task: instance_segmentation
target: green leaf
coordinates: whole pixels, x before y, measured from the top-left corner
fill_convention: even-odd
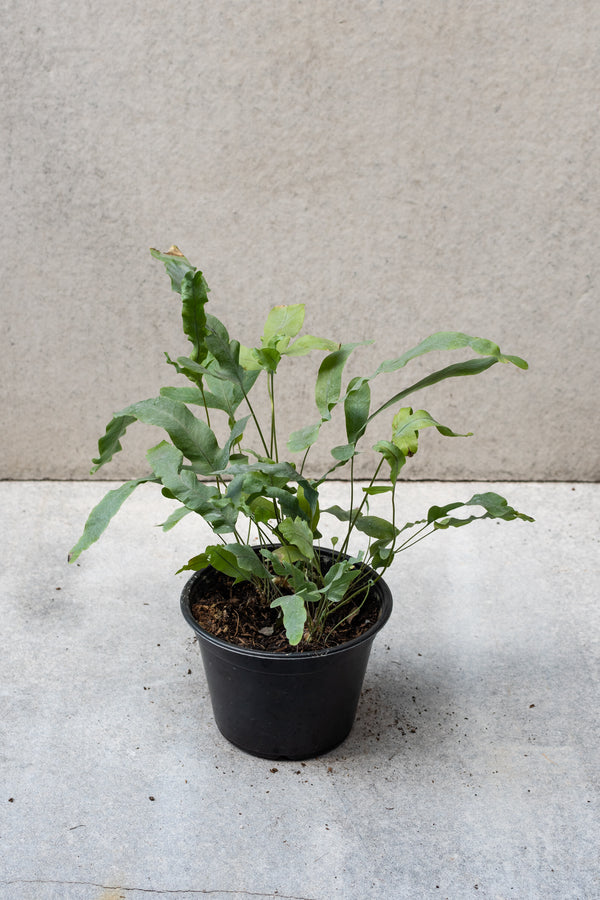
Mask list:
[[[249,580],[252,576],[261,580],[265,580],[270,577],[268,572],[262,563],[256,552],[247,544],[228,544],[226,548],[235,557],[238,568],[245,576],[244,580]]]
[[[204,307],[208,299],[208,286],[201,271],[189,272],[184,274],[181,284],[183,330],[193,346],[193,350],[189,357],[195,362],[205,359],[207,352],[205,341],[207,331],[206,326],[206,316]]]
[[[279,487],[275,485],[266,485],[262,490],[263,494],[267,497],[277,501],[284,516],[291,519],[300,518],[309,523],[310,517],[301,506],[295,493],[288,487]]]
[[[481,359],[473,359],[460,363],[451,365],[429,375],[396,394],[369,416],[369,422],[376,416],[415,392],[434,385],[446,379],[454,377],[461,377],[478,374],[496,364],[497,360],[492,357]]]
[[[308,522],[311,532],[315,538],[317,535],[317,529],[320,518],[320,508],[317,500],[315,509],[314,497],[310,503],[306,496],[305,488],[302,484],[298,484],[297,491],[297,499],[302,513],[302,517]]]
[[[179,572],[188,570],[199,571],[210,566],[229,577],[233,578],[235,584],[244,581],[250,581],[254,576],[262,580],[268,578],[269,574],[256,554],[249,546],[233,543],[225,545],[209,545],[204,552],[189,560],[187,564],[181,568]]]
[[[261,349],[253,349],[251,352],[261,369],[272,373],[276,372],[279,363],[281,359],[281,354],[277,349],[271,348],[263,348]]]
[[[183,454],[176,447],[163,440],[147,452],[147,458],[156,477],[164,486],[171,497],[177,499],[192,511],[202,514],[212,509],[212,500],[219,497],[219,491],[215,486],[198,481],[196,474],[189,470],[182,470],[183,460]]]
[[[168,517],[159,527],[165,532],[169,531],[187,515],[191,513],[191,509],[182,506],[174,510]]]
[[[242,436],[246,425],[250,417],[247,416],[234,423],[229,436],[223,447],[217,454],[214,461],[214,471],[209,474],[214,474],[214,472],[222,469],[227,465],[231,448]]]
[[[391,542],[399,533],[399,529],[387,520],[379,517],[368,515],[360,515],[356,521],[355,526],[358,530],[370,537],[382,541]]]
[[[361,378],[353,378],[349,384],[344,401],[344,406],[347,438],[350,444],[355,444],[363,434],[369,417],[371,397],[371,391],[368,382]]]
[[[241,386],[213,375],[210,366],[199,366],[186,358],[180,358],[178,363],[171,362],[181,373],[191,378],[194,382],[201,381],[203,377],[206,388],[204,392],[197,387],[162,387],[159,395],[187,404],[192,404],[226,412],[229,418],[230,428],[234,424],[236,412],[244,397],[251,389],[259,374],[259,370],[244,373]],[[182,361],[183,366],[179,365]]]
[[[106,427],[105,435],[100,438],[98,443],[99,457],[91,460],[95,464],[90,473],[96,472],[101,466],[110,461],[115,453],[122,450],[122,446],[119,439],[125,434],[127,427],[135,421],[135,417],[130,415],[117,414]]]
[[[481,494],[476,494],[467,502],[454,502],[442,507],[434,506],[428,510],[427,522],[434,525],[435,529],[446,529],[450,527],[460,527],[476,520],[489,518],[510,521],[518,518],[524,521],[533,522],[533,518],[517,511],[509,506],[505,498],[493,492],[488,492]],[[448,513],[454,510],[473,506],[479,506],[486,510],[483,515],[475,515],[465,518],[448,518]]]
[[[190,404],[204,406],[204,401],[202,391],[197,387],[176,387],[166,386],[160,388],[160,396],[169,398],[185,404]]]
[[[276,484],[280,488],[290,482],[295,482],[302,486],[304,491],[303,496],[314,516],[317,508],[319,497],[318,493],[309,481],[305,478],[289,462],[281,462],[277,463],[269,460],[264,460],[248,465],[233,464],[215,474],[227,476],[245,475],[251,473],[261,473],[269,478],[273,479],[272,484]]]
[[[414,347],[397,358],[385,361],[380,365],[375,374],[393,372],[403,367],[411,360],[426,353],[434,351],[448,351],[458,349],[469,348],[481,356],[493,357],[495,361],[505,363],[509,362],[521,368],[527,369],[527,363],[519,357],[502,355],[498,345],[486,339],[471,336],[458,332],[439,332],[429,336]]]
[[[267,524],[277,518],[277,515],[273,501],[267,498],[261,496],[257,496],[248,502],[248,512],[253,522],[260,524],[262,523]]]
[[[340,348],[339,342],[324,338],[309,335],[305,335],[300,337],[285,349],[279,351],[284,355],[292,357],[297,357],[305,355],[313,350],[334,351]]]
[[[361,573],[361,568],[356,564],[360,561],[357,559],[346,559],[334,564],[327,572],[324,577],[324,584],[323,593],[331,603],[337,603],[343,600],[351,585]]]
[[[150,250],[151,255],[156,259],[164,263],[167,273],[170,277],[173,291],[177,293],[181,293],[181,287],[183,279],[186,273],[191,272],[195,272],[196,270],[176,246],[172,246],[169,250],[164,253],[152,248]]]
[[[432,418],[429,413],[424,410],[413,411],[411,407],[404,407],[394,417],[392,425],[393,430],[392,443],[406,456],[413,456],[418,450],[418,434],[421,429],[432,426],[436,428],[439,433],[445,436],[458,437],[471,436],[472,433],[459,435],[455,433],[450,429],[441,425]]]
[[[283,615],[283,622],[287,638],[291,646],[295,646],[302,640],[307,614],[304,597],[299,594],[295,594],[279,597],[271,603],[271,608],[281,607]]]
[[[211,373],[217,377],[223,377],[243,387],[245,370],[239,363],[240,346],[239,342],[230,339],[225,326],[218,320],[211,316],[207,316],[207,328],[206,345],[218,363],[219,369],[211,369]]]
[[[317,424],[306,426],[295,431],[290,434],[287,444],[288,449],[292,452],[302,452],[306,450],[315,443],[318,438],[322,422],[317,423]]]
[[[400,532],[392,523],[385,519],[379,517],[368,515],[358,515],[358,509],[347,510],[343,509],[336,504],[322,511],[328,513],[334,516],[340,521],[347,522],[352,519],[356,528],[363,533],[372,538],[379,540],[388,542],[393,540]]]
[[[342,344],[339,349],[325,357],[319,369],[315,391],[316,404],[323,421],[328,421],[331,417],[331,412],[340,399],[342,374],[346,363],[353,350],[359,346],[370,343],[369,341]]]
[[[126,408],[117,415],[132,416],[144,423],[161,427],[168,433],[173,443],[194,466],[195,470],[202,474],[208,475],[212,473],[220,450],[214,433],[205,423],[195,417],[185,405],[167,397],[160,397],[138,402]]]
[[[290,305],[279,305],[274,307],[270,312],[265,323],[262,339],[262,345],[265,347],[274,345],[269,342],[276,338],[287,338],[287,341],[296,336],[301,329],[304,321],[305,313],[305,308],[303,304],[292,304]]]
[[[238,362],[243,369],[247,371],[255,371],[259,374],[262,368],[254,353],[254,349],[240,344],[238,355]]]
[[[125,501],[140,484],[157,481],[156,477],[150,476],[128,481],[117,488],[108,492],[104,497],[92,510],[85,524],[83,533],[69,554],[68,559],[70,563],[74,562],[84,550],[88,548],[100,537],[113,517],[121,507]]]
[[[331,455],[340,462],[347,462],[356,454],[355,445],[353,444],[347,444],[345,445],[340,445],[331,449]]]
[[[351,510],[345,510],[338,505],[334,505],[321,511],[324,513],[331,514],[340,521],[347,522],[358,513],[358,507]]]
[[[273,556],[283,564],[292,568],[294,562],[306,562],[306,558],[297,547],[290,545],[282,545],[274,552]],[[295,572],[299,570],[294,570]]]
[[[214,378],[208,373],[206,377],[206,386],[210,389],[206,393],[206,404],[211,408],[220,409],[228,414],[230,423],[232,426],[236,411],[253,386],[259,374],[259,371],[248,372],[244,371],[238,384]]]
[[[388,545],[392,542],[388,540],[379,540],[372,543],[369,549],[369,553],[367,561],[369,566],[376,570],[384,570],[390,566],[393,561],[394,555],[394,549]]]
[[[399,472],[406,462],[406,456],[392,443],[388,441],[380,441],[373,445],[373,450],[382,454],[384,458],[390,467],[390,480],[394,486],[398,478]]]
[[[311,560],[314,554],[313,543],[314,537],[310,527],[304,519],[298,517],[292,520],[288,518],[284,519],[279,525],[277,529],[286,543],[296,547],[301,552],[305,559]]]

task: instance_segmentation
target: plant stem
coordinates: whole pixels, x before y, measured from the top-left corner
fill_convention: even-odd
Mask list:
[[[348,529],[344,542],[340,550],[340,553],[346,553],[352,530],[353,530],[362,510],[362,509],[367,501],[369,495],[365,492],[361,503],[353,517],[352,514],[352,503],[350,507],[350,517]],[[372,477],[368,487],[372,487],[382,466],[384,460],[382,457]],[[352,497],[353,483],[354,479],[352,477],[351,488],[351,495]],[[353,463],[353,458],[351,462]]]
[[[306,451],[302,460],[302,462],[300,468],[300,473],[302,476],[307,457],[310,450],[310,446]]]
[[[203,379],[200,377],[199,386],[202,396],[203,403],[206,416],[207,424],[209,428],[211,427],[210,416],[208,407],[206,401],[203,383]]]
[[[264,438],[262,430],[258,419],[251,404],[247,393],[241,384],[243,395],[255,424],[261,441],[266,454],[270,459],[270,454],[269,449]]]
[[[433,528],[429,531],[419,537],[416,536],[424,531],[428,527],[429,523],[428,523],[420,529],[413,535],[412,535],[399,547],[394,551],[394,555],[408,548],[413,546],[430,535],[435,532],[435,528]]]
[[[274,373],[270,372],[268,376],[268,389],[271,407],[271,433],[270,442],[271,458],[274,458],[277,463],[279,460],[278,453],[276,428],[275,405]]]

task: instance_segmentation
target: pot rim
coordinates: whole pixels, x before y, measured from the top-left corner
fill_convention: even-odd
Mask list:
[[[210,567],[194,572],[185,584],[181,593],[180,604],[182,613],[186,621],[199,637],[218,648],[225,649],[243,656],[258,659],[290,659],[297,660],[318,658],[344,652],[360,644],[373,639],[389,620],[392,611],[393,600],[390,588],[380,576],[371,589],[379,594],[380,610],[378,618],[363,634],[341,644],[319,650],[294,651],[294,650],[277,652],[245,647],[228,642],[204,630],[194,618],[191,612],[191,598],[194,585],[203,578],[212,567]],[[329,548],[318,548],[328,554],[337,552]],[[277,545],[261,545],[269,548]]]

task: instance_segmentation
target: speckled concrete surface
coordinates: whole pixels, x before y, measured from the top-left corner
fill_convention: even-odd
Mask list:
[[[372,338],[376,345],[357,351],[353,374],[366,374],[437,330],[456,330],[489,338],[532,364],[527,377],[499,366],[485,376],[438,391],[430,414],[456,431],[476,432],[467,449],[442,440],[432,462],[415,458],[407,478],[594,481],[600,477],[595,428],[598,418],[597,326],[600,141],[598,111],[600,4],[586,0],[436,0],[227,0],[132,3],[4,0],[0,40],[0,162],[0,243],[4,247],[0,315],[4,327],[0,395],[4,427],[11,436],[0,457],[0,478],[87,478],[96,440],[114,411],[153,394],[174,375],[162,355],[184,353],[175,296],[147,248],[175,243],[207,274],[213,309],[245,345],[258,340],[267,312],[276,303],[306,303],[308,331],[346,342]],[[302,408],[302,421],[292,423],[287,400],[279,405],[285,429],[313,422],[314,410],[308,360],[298,360],[301,375],[282,374],[282,395]],[[134,428],[108,478],[134,477],[146,443]],[[556,451],[556,422],[578,422],[569,434],[569,453]],[[329,453],[316,447],[311,457],[318,472]],[[406,378],[424,374],[416,361]],[[266,391],[258,408],[269,411]]]
[[[375,643],[355,728],[347,741],[330,755],[306,762],[268,762],[245,755],[224,741],[214,726],[197,648],[177,606],[183,577],[172,574],[206,537],[187,519],[166,536],[151,526],[165,519],[165,501],[149,487],[133,495],[102,540],[70,568],[65,560],[91,505],[105,492],[106,483],[1,483],[0,488],[3,533],[1,694],[0,897],[4,900],[140,900],[144,897],[291,898],[310,900],[517,898],[592,900],[600,894],[598,859],[598,537],[600,494],[598,485],[516,484],[500,486],[513,505],[535,516],[537,523],[483,523],[432,538],[406,554],[388,577],[396,602],[391,621]],[[401,505],[410,517],[433,503],[468,497],[475,485],[418,483],[402,486]],[[345,485],[331,485],[331,500],[339,500]]]

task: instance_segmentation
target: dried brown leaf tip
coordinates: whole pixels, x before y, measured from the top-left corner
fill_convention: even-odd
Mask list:
[[[168,255],[180,257],[184,258],[184,255],[177,246],[173,245],[166,251],[165,255]]]

